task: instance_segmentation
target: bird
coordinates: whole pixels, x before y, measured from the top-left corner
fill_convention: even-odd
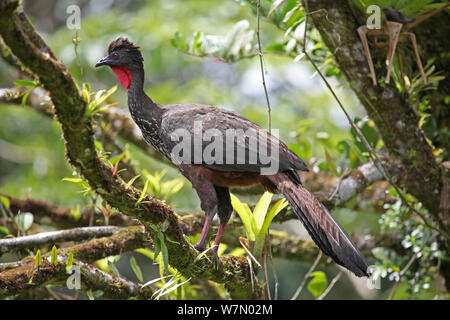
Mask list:
[[[145,140],[177,166],[180,173],[190,181],[200,200],[200,205],[205,214],[205,221],[198,241],[194,248],[201,252],[207,250],[209,228],[215,216],[218,215],[219,227],[213,244],[208,250],[212,250],[218,260],[217,249],[228,221],[233,211],[229,188],[262,184],[265,189],[273,193],[281,192],[318,247],[338,264],[346,268],[359,277],[368,277],[368,263],[349,236],[328,211],[302,184],[298,171],[308,171],[308,165],[280,140],[261,127],[236,113],[213,106],[198,104],[160,104],[151,99],[144,91],[144,76],[143,57],[139,46],[134,45],[128,38],[120,37],[109,44],[107,55],[98,61],[94,67],[109,66],[116,75],[124,88],[128,90],[128,106],[132,118],[140,129]],[[222,140],[231,132],[248,133],[248,136],[232,135],[230,139]],[[249,140],[255,135],[260,139],[261,145],[254,144]],[[271,146],[271,154],[263,152],[262,145]],[[220,152],[222,145],[227,149]],[[210,157],[200,157],[208,153]],[[214,148],[210,147],[217,141]],[[177,153],[177,149],[183,150]]]

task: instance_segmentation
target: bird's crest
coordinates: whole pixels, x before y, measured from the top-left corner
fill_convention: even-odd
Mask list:
[[[127,39],[127,38],[120,37],[110,43],[108,47],[108,54],[116,50],[120,50],[125,49],[130,51],[134,51],[135,50],[139,51],[140,46],[135,46],[132,42]]]

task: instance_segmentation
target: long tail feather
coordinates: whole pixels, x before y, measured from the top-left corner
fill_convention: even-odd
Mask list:
[[[335,262],[351,271],[356,275],[360,277],[367,276],[368,264],[354,243],[325,207],[306,189],[302,186],[300,182],[287,172],[283,172],[270,177],[269,179],[276,185],[278,189],[285,197],[295,213],[306,229],[313,240],[324,253],[332,258]]]

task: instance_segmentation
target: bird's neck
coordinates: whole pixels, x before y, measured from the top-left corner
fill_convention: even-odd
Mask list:
[[[129,88],[128,89],[128,104],[131,115],[136,123],[140,126],[141,122],[144,120],[151,121],[159,118],[162,113],[161,107],[148,96],[144,91],[144,72],[143,68],[136,68],[135,70],[131,70],[132,74],[132,80]]]

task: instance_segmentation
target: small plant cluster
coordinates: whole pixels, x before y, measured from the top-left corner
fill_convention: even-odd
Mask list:
[[[378,247],[373,249],[373,254],[379,261],[374,269],[373,278],[385,278],[391,281],[397,282],[401,281],[407,284],[406,291],[409,295],[418,297],[421,295],[433,294],[437,291],[435,286],[439,271],[440,259],[444,258],[443,253],[439,248],[440,236],[438,232],[425,224],[422,220],[415,216],[411,209],[403,205],[395,190],[391,190],[390,194],[396,201],[392,203],[383,205],[386,211],[379,219],[379,223],[383,234],[392,234],[401,239],[402,254],[390,248]],[[426,211],[416,202],[414,208],[427,217]],[[412,198],[408,199],[412,203]]]

